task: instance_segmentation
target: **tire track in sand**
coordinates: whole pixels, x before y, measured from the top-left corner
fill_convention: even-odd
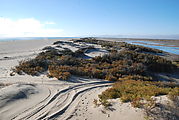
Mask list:
[[[71,86],[60,91],[53,95],[49,100],[43,101],[40,103],[44,103],[33,107],[32,109],[28,109],[28,110],[23,112],[22,115],[17,116],[13,119],[24,120],[31,119],[38,120],[42,120],[42,119],[46,120],[50,119],[54,119],[61,116],[66,112],[68,112],[67,110],[70,106],[76,99],[79,95],[92,89],[94,89],[100,87],[107,87],[111,85],[109,81],[101,81],[97,82],[92,82],[80,84],[72,86]],[[23,116],[25,117],[22,117]]]

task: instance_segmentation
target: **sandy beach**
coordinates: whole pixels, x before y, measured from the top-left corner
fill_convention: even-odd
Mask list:
[[[2,84],[0,90],[0,120],[39,120],[44,119],[73,120],[120,120],[145,120],[145,115],[142,109],[132,107],[130,103],[123,103],[119,102],[119,99],[111,100],[112,106],[111,110],[107,110],[102,106],[97,107],[93,104],[94,99],[98,99],[98,95],[103,91],[110,87],[112,83],[108,81],[99,79],[93,79],[77,77],[73,76],[67,81],[61,81],[54,78],[49,78],[45,75],[36,76],[24,75],[20,75],[16,74],[10,77],[11,69],[17,65],[19,61],[26,59],[34,58],[44,47],[49,46],[54,46],[52,45],[56,40],[27,40],[25,41],[6,41],[0,42],[0,84]],[[105,54],[106,51],[103,50],[89,53],[88,52],[88,56],[97,56]],[[78,49],[71,46],[65,46],[73,50]],[[63,41],[68,41],[71,39],[64,39]]]

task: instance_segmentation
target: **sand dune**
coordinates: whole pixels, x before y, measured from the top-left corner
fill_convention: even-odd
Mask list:
[[[92,120],[96,119],[101,120],[111,119],[116,120],[120,119],[121,120],[143,120],[144,116],[143,111],[136,108],[131,107],[129,103],[122,104],[114,100],[113,109],[109,110],[105,110],[102,106],[96,108],[93,103],[93,99],[98,99],[98,94],[99,94],[110,86],[111,86],[111,82],[97,79],[91,79],[75,77],[74,76],[68,81],[60,81],[53,78],[49,78],[44,75],[37,76],[21,75],[10,76],[11,68],[18,65],[18,61],[34,57],[46,46],[56,46],[51,44],[56,40],[33,40],[31,41],[18,41],[0,42],[0,82],[9,85],[7,86],[1,86],[0,93],[0,119],[5,120],[26,120],[57,119],[61,120],[70,119],[72,120],[77,119],[83,120],[87,119]],[[96,55],[100,55],[107,52],[103,50],[99,51],[88,51],[86,55],[92,57]],[[61,47],[67,47],[76,50],[72,47],[67,44]]]

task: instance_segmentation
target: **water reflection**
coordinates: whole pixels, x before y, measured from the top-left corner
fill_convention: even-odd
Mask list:
[[[125,41],[125,42],[136,45],[140,45],[143,46],[157,49],[162,50],[166,52],[173,53],[174,54],[178,54],[179,56],[179,46],[171,45],[164,44],[160,43],[156,43],[151,41]]]

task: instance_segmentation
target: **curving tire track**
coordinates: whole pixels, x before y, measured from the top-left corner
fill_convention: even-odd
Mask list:
[[[10,119],[12,120],[16,119],[18,116],[22,115],[27,112],[37,107],[38,105],[43,103],[44,102],[48,99],[50,98],[48,97],[50,97],[52,93],[50,89],[48,88],[49,93],[48,96],[41,101],[37,104],[25,110],[12,118]]]
[[[63,114],[69,107],[77,97],[78,96],[84,92],[86,92],[92,89],[102,87],[107,87],[111,85],[99,85],[101,86],[90,87],[80,91],[75,94],[70,102],[71,103],[66,104],[64,108],[61,109],[55,113],[54,113],[51,115],[44,118],[43,116],[39,118],[38,119],[38,120],[45,119],[46,120],[47,118],[47,120],[56,118],[62,115],[63,115]]]
[[[38,120],[46,120],[60,118],[64,115],[64,113],[68,112],[68,109],[70,109],[71,105],[76,101],[78,96],[88,91],[96,88],[107,87],[111,85],[111,82],[107,81],[101,81],[97,82],[94,82],[84,83],[76,85],[71,86],[60,91],[53,95],[54,96],[50,95],[45,99],[38,104],[26,110],[22,113],[14,117],[13,116],[13,120],[17,120],[15,119],[22,120],[33,120],[31,119]],[[51,93],[50,89],[48,88],[50,92]],[[22,117],[23,116],[25,117]]]

